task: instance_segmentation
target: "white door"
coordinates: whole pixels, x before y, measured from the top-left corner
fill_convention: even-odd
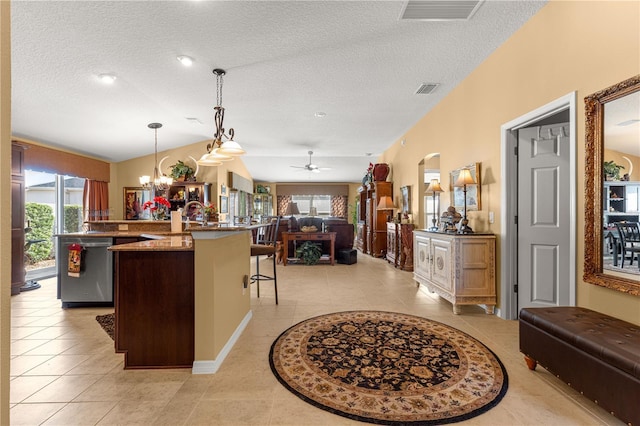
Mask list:
[[[518,246],[518,308],[570,305],[570,271],[573,266],[570,262],[571,229],[570,172],[570,150],[569,123],[532,127],[520,129],[518,133]]]

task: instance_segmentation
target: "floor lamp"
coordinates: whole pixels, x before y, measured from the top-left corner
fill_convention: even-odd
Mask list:
[[[435,232],[439,230],[437,223],[438,212],[436,209],[436,194],[444,192],[441,187],[438,179],[432,179],[428,187],[425,192],[428,196],[430,193],[433,197],[433,212],[432,227],[428,227],[428,231]]]
[[[454,184],[454,187],[462,187],[464,194],[464,214],[458,234],[468,234],[473,233],[473,229],[468,226],[467,211],[467,185],[477,184],[469,169],[467,168],[461,169],[460,174],[458,178]]]

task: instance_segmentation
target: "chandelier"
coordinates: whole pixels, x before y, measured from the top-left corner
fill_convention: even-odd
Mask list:
[[[153,179],[148,175],[144,175],[139,177],[139,181],[142,186],[146,188],[151,188],[157,191],[166,191],[173,182],[172,178],[160,173],[158,166],[157,153],[157,129],[162,127],[162,123],[151,123],[147,125],[149,128],[154,129],[155,135],[154,162]]]
[[[222,69],[214,69],[212,73],[216,75],[216,92],[217,92],[214,121],[216,126],[216,130],[213,141],[206,146],[207,152],[196,162],[200,165],[207,166],[217,166],[221,165],[223,161],[231,161],[233,157],[245,154],[245,152],[239,144],[233,140],[234,134],[234,128],[229,128],[227,135],[223,126],[225,109],[222,106],[222,96],[223,76],[227,73]]]

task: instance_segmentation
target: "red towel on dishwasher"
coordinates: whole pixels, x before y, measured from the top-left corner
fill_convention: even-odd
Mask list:
[[[82,260],[82,252],[84,248],[79,244],[75,243],[68,246],[68,275],[74,277],[79,277],[81,268]]]

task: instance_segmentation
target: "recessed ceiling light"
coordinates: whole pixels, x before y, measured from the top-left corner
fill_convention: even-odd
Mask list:
[[[115,81],[117,77],[113,74],[105,73],[101,74],[99,74],[98,77],[101,82],[105,84],[113,84]]]
[[[184,55],[181,55],[177,57],[177,60],[187,67],[192,66],[194,59],[188,56]]]
[[[322,118],[326,116],[326,113],[321,111],[314,113],[314,116],[318,118]]]

